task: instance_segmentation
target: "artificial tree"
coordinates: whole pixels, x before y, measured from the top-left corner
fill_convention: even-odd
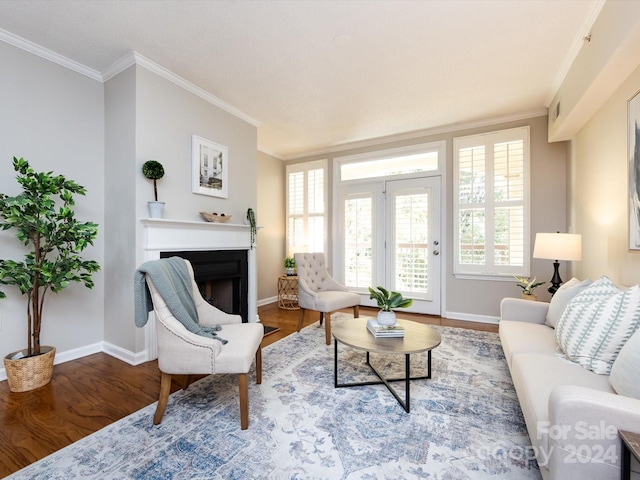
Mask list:
[[[157,180],[161,179],[164,175],[164,169],[161,163],[155,160],[149,160],[144,163],[142,167],[142,171],[144,176],[148,179],[153,180],[154,190],[154,198],[156,202],[158,201],[157,186]]]
[[[61,175],[55,175],[51,172],[35,172],[26,160],[13,157],[13,164],[17,180],[23,191],[15,196],[0,194],[0,228],[4,230],[15,229],[17,239],[31,250],[20,261],[0,259],[0,285],[16,285],[27,298],[28,344],[27,357],[40,355],[40,337],[45,297],[49,291],[56,293],[67,287],[72,282],[79,282],[90,288],[94,286],[91,274],[101,269],[97,261],[81,259],[79,253],[94,242],[98,232],[97,224],[90,222],[79,222],[74,216],[74,195],[85,195],[86,189]],[[6,294],[0,290],[0,298],[5,298]]]

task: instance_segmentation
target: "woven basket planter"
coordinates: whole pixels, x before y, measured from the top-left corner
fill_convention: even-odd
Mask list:
[[[24,392],[36,389],[49,383],[51,379],[53,371],[53,365],[56,351],[55,347],[47,346],[41,346],[41,354],[36,356],[26,357],[14,360],[10,358],[20,352],[14,352],[4,357],[4,362],[9,388],[11,392]],[[27,349],[21,351],[25,356],[27,353]]]

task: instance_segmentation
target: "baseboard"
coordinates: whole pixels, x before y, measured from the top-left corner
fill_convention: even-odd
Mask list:
[[[103,350],[103,342],[99,342],[63,352],[56,351],[54,362],[54,365],[60,364],[90,355],[102,352]],[[0,381],[7,380],[6,371],[4,367],[0,369]]]
[[[262,299],[257,301],[257,306],[259,307],[273,303],[277,302],[278,301],[278,297],[276,296],[264,299]]]
[[[136,353],[130,351],[117,346],[108,342],[103,342],[103,352],[111,356],[131,365],[135,366],[144,363],[148,360],[148,356],[146,350],[142,352]]]
[[[460,320],[472,322],[494,324],[499,324],[499,317],[473,314],[457,312],[445,312],[442,316],[445,318],[453,320]]]

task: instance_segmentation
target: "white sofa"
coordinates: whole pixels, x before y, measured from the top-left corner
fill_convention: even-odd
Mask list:
[[[506,298],[501,302],[500,339],[542,476],[546,480],[562,480],[621,479],[621,446],[616,429],[640,432],[640,399],[617,395],[609,381],[609,375],[599,375],[563,358],[556,342],[554,328],[545,324],[549,303]],[[637,463],[632,462],[632,479],[640,479]]]

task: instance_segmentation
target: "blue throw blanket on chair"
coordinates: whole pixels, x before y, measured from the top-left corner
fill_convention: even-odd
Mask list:
[[[211,327],[203,326],[198,323],[198,317],[192,293],[192,281],[185,261],[180,256],[145,262],[136,270],[134,281],[135,311],[135,323],[137,327],[143,327],[147,322],[149,313],[153,308],[152,299],[144,275],[148,275],[174,317],[179,321],[191,332],[205,337],[214,338],[226,345],[227,341],[219,337],[216,332],[222,330],[220,326]]]

